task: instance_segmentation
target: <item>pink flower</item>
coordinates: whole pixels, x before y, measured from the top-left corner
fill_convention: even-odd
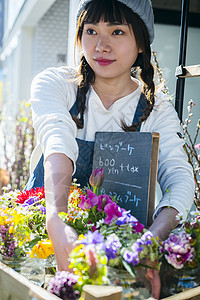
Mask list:
[[[170,234],[168,239],[163,242],[163,250],[161,250],[166,252],[165,257],[168,263],[172,265],[174,268],[179,269],[183,268],[184,264],[188,262],[193,260],[195,254],[195,250],[194,249],[191,245],[189,241],[189,239],[186,233],[185,232],[181,232],[177,235],[173,233]]]
[[[98,202],[98,196],[89,189],[88,188],[87,192],[88,197],[90,200],[93,208]]]
[[[133,227],[136,232],[139,233],[137,232],[142,232],[144,228],[144,225],[138,222],[134,227]]]
[[[115,202],[110,202],[105,206],[104,211],[106,212],[107,216],[104,221],[105,224],[109,225],[113,222],[112,221],[122,216],[122,213],[119,211],[118,206]]]
[[[82,209],[84,210],[89,209],[92,207],[93,207],[98,203],[98,199],[97,195],[93,193],[89,188],[87,191],[87,196],[81,195],[81,202],[78,206]]]
[[[97,256],[95,249],[93,246],[88,246],[87,248],[86,246],[85,255],[86,255],[88,264],[90,268],[89,271],[90,277],[92,277],[96,274],[97,270],[98,259]]]
[[[105,194],[105,195],[103,194],[101,195],[99,195],[98,198],[98,206],[97,208],[99,212],[102,212],[102,206],[103,208],[106,204],[111,203],[113,202],[110,196]]]
[[[86,196],[82,195],[80,196],[81,200],[82,201],[78,204],[78,208],[79,207],[84,210],[89,209],[91,208],[91,204],[90,199],[89,200]]]
[[[198,144],[196,144],[195,147],[196,149],[200,150],[200,143]]]

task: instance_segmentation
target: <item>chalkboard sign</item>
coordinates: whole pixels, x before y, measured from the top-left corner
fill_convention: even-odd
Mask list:
[[[101,190],[101,194],[105,193],[117,197],[119,205],[127,210],[131,210],[131,213],[142,223],[146,226],[150,225],[154,208],[157,166],[159,134],[144,132],[97,132],[95,138],[93,164],[93,168],[104,168],[104,181]]]

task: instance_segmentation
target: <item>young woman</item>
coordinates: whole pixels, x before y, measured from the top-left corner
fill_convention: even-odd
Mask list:
[[[31,100],[34,125],[38,138],[39,145],[33,154],[32,161],[33,176],[27,184],[27,188],[45,185],[47,212],[47,227],[49,235],[52,240],[59,269],[67,269],[67,256],[73,247],[73,243],[77,236],[73,229],[62,222],[58,216],[58,212],[67,210],[67,198],[73,175],[82,184],[86,183],[91,172],[92,150],[95,132],[100,131],[135,131],[158,132],[160,136],[158,178],[163,194],[162,198],[155,211],[153,224],[150,228],[154,235],[162,239],[166,238],[172,228],[177,225],[176,216],[179,212],[186,217],[186,209],[190,209],[193,199],[194,186],[192,172],[183,149],[184,140],[180,138],[180,123],[173,107],[162,93],[155,93],[154,72],[151,62],[151,50],[150,46],[154,38],[153,11],[149,0],[86,0],[81,1],[77,15],[77,27],[76,44],[80,52],[80,65],[79,72],[67,67],[50,68],[39,74],[33,81],[31,89]],[[141,80],[136,80],[132,74],[133,67],[139,67]],[[170,190],[170,200],[169,195],[166,190]],[[80,167],[84,164],[85,168]]]

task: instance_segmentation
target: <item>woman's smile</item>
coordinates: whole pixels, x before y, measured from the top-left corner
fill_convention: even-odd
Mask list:
[[[116,61],[114,60],[103,58],[95,58],[94,60],[101,66],[106,66],[111,64]]]

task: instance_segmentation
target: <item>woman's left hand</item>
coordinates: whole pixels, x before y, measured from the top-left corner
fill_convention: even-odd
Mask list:
[[[151,296],[155,299],[159,299],[160,295],[161,286],[161,282],[158,268],[158,264],[157,262],[153,262],[148,259],[143,259],[141,262],[141,266],[135,269],[136,275],[136,277],[139,281],[144,283],[145,288],[151,292]]]
[[[145,276],[150,282],[151,283],[152,295],[155,299],[159,299],[160,295],[161,286],[161,282],[159,272],[157,269],[152,269],[148,268]]]

